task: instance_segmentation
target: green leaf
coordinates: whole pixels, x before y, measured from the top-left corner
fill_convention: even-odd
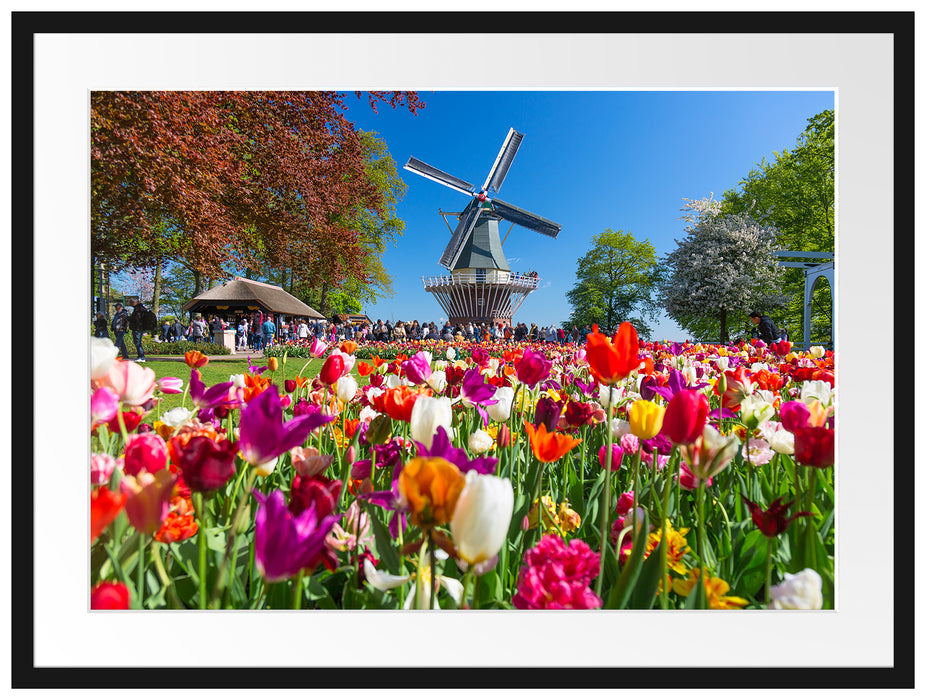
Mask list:
[[[659,585],[662,572],[661,559],[661,553],[665,544],[662,539],[658,546],[644,561],[636,584],[631,595],[628,608],[639,610],[648,610],[652,608],[658,593]]]
[[[630,596],[637,581],[642,566],[649,530],[648,515],[644,511],[643,522],[639,524],[639,530],[634,540],[632,550],[627,562],[621,573],[616,585],[612,588],[605,609],[624,609],[630,600]]]
[[[370,512],[370,521],[373,527],[375,540],[378,552],[382,561],[391,574],[398,575],[400,572],[401,562],[400,557],[386,526],[380,520],[378,514]]]
[[[702,576],[699,576],[696,583],[687,597],[683,605],[683,609],[690,610],[695,610],[702,609],[700,602],[700,594],[703,588]]]

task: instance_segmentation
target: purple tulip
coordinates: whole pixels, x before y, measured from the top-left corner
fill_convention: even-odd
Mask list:
[[[238,400],[232,392],[233,382],[223,382],[207,388],[201,379],[200,371],[192,368],[189,386],[189,393],[194,405],[202,411],[211,411],[220,407],[232,408],[238,405]]]
[[[305,568],[313,568],[320,562],[325,549],[325,539],[333,527],[341,518],[341,514],[332,514],[319,520],[313,503],[295,517],[287,505],[282,491],[276,490],[266,496],[255,489],[254,494],[259,503],[255,519],[254,557],[258,570],[268,584],[294,577]]]
[[[245,461],[253,465],[265,464],[294,447],[303,445],[311,432],[317,428],[336,419],[320,412],[305,414],[283,423],[283,413],[277,386],[272,384],[248,403],[241,411],[239,431],[239,449]]]
[[[562,405],[548,396],[541,396],[538,400],[535,409],[533,424],[535,428],[539,427],[541,424],[545,425],[548,433],[554,432],[557,428],[562,411]]]
[[[548,359],[545,353],[541,352],[534,352],[530,348],[526,348],[516,368],[517,379],[522,383],[532,388],[541,381],[547,378],[553,365],[552,361]]]
[[[461,473],[465,473],[469,471],[475,471],[481,474],[492,474],[495,470],[498,459],[493,457],[480,456],[470,460],[465,449],[453,447],[446,430],[439,425],[433,438],[430,449],[421,443],[415,442],[418,449],[418,456],[427,457],[440,457],[457,466]]]
[[[401,367],[409,381],[416,385],[424,384],[432,374],[430,354],[423,351],[419,351],[406,361],[402,362]]]

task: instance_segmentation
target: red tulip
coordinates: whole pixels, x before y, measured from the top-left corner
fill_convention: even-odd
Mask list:
[[[116,582],[102,581],[95,586],[91,591],[90,598],[91,609],[129,609],[130,596],[129,591],[125,584],[121,582]]]
[[[706,396],[697,390],[685,389],[675,393],[669,402],[664,415],[661,432],[667,436],[674,444],[681,445],[693,444],[703,433],[710,407]]]
[[[342,356],[338,354],[331,354],[325,361],[320,371],[319,376],[320,381],[327,386],[331,386],[337,382],[344,373],[344,361]]]
[[[184,481],[191,491],[198,492],[214,491],[225,485],[235,472],[235,457],[237,453],[237,443],[225,440],[217,442],[208,437],[199,435],[191,438],[185,442],[177,438],[171,438],[172,454],[180,469]]]
[[[640,365],[639,350],[639,342],[636,330],[630,322],[624,322],[619,327],[613,338],[609,340],[606,336],[598,332],[597,324],[593,326],[593,332],[587,335],[586,358],[590,367],[591,374],[600,382],[610,385],[627,376]]]
[[[834,430],[823,427],[806,426],[795,430],[794,452],[795,460],[802,465],[822,468],[833,466],[835,459],[834,453],[835,447]]]
[[[127,497],[122,494],[115,494],[105,486],[91,492],[91,542],[95,541],[106,527],[115,519],[124,506]]]
[[[758,505],[743,497],[743,501],[748,505],[753,522],[766,537],[775,537],[783,533],[787,528],[788,524],[797,518],[812,515],[804,511],[796,513],[789,518],[785,514],[794,501],[781,505],[782,498],[775,499],[769,506],[767,510],[762,510]]]

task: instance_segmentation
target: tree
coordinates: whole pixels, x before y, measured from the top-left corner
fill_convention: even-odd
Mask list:
[[[799,137],[795,149],[775,152],[773,162],[763,160],[741,180],[737,188],[724,193],[722,213],[750,213],[762,222],[772,225],[778,230],[777,250],[834,252],[835,240],[835,115],[833,110],[826,110],[807,120],[808,125]],[[790,299],[785,313],[785,323],[802,328],[804,276],[801,270],[791,268],[786,271],[783,281],[783,288]],[[832,308],[830,290],[824,284],[813,294],[814,326],[820,331],[832,325]]]
[[[626,320],[633,323],[639,334],[645,336],[652,332],[646,320],[654,321],[658,314],[658,308],[653,299],[659,277],[658,263],[655,249],[649,241],[637,241],[631,233],[609,228],[592,238],[592,248],[577,261],[576,284],[566,295],[573,311],[566,324],[581,327],[597,323],[602,329],[613,329]]]
[[[664,260],[667,273],[659,289],[659,300],[669,317],[693,334],[701,336],[715,330],[720,340],[727,342],[730,313],[740,318],[755,308],[767,313],[783,306],[787,300],[780,289],[783,270],[772,256],[778,233],[774,227],[761,224],[747,214],[721,214],[720,203],[708,197],[703,200],[686,200],[682,219],[689,222],[685,229],[688,234]]]
[[[352,227],[361,207],[386,216],[389,204],[368,174],[364,138],[346,118],[343,95],[331,92],[110,92],[91,92],[91,248],[93,257],[116,268],[147,267],[182,260],[195,271],[198,292],[204,278],[219,278],[230,266],[237,269],[288,268],[338,286],[352,278],[366,280],[364,265],[368,252],[363,248],[361,232]],[[376,93],[367,94],[372,106],[384,101],[394,107],[404,105],[413,113],[423,105],[414,92]]]

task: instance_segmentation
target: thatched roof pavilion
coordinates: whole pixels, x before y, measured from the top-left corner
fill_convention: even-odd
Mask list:
[[[183,310],[207,315],[211,314],[224,315],[257,311],[318,319],[323,319],[323,315],[313,309],[280,287],[239,277],[235,277],[195,297],[182,306]]]

